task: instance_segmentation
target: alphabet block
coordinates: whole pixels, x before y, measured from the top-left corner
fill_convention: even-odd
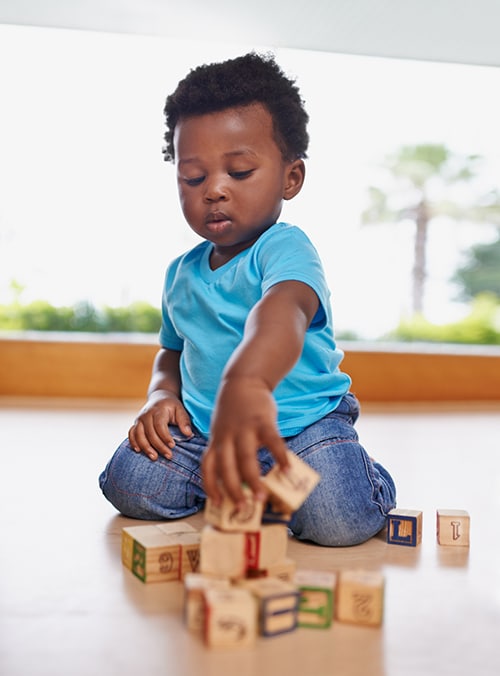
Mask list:
[[[307,570],[302,569],[297,571],[295,575],[294,582],[298,588],[300,593],[298,616],[298,627],[322,628],[326,628],[330,627],[333,619],[334,593],[336,581],[335,573]]]
[[[264,524],[255,533],[246,533],[247,569],[265,570],[273,566],[282,562],[286,557],[288,541],[288,534],[287,527],[280,524]]]
[[[339,576],[336,592],[335,615],[339,621],[362,625],[375,626],[381,625],[383,616],[384,578],[381,573],[370,571],[342,571]]]
[[[230,581],[226,578],[211,578],[198,573],[186,573],[184,580],[184,621],[188,630],[192,632],[202,634],[205,624],[205,602],[204,595],[206,590],[210,588],[221,589],[226,589],[230,587]]]
[[[288,456],[290,464],[289,470],[285,473],[276,464],[271,471],[261,479],[271,494],[279,503],[284,508],[283,511],[293,512],[299,508],[319,482],[320,478],[319,474],[312,468],[299,458],[295,453],[288,451]]]
[[[436,514],[437,520],[437,540],[440,545],[465,546],[469,546],[470,542],[470,517],[467,511],[461,510],[438,509]]]
[[[250,488],[246,486],[242,487],[245,497],[245,503],[243,509],[237,510],[235,504],[228,495],[223,494],[223,499],[220,506],[216,506],[210,498],[207,497],[204,515],[206,522],[224,531],[257,531],[261,524],[264,505],[261,501],[256,501]]]
[[[126,527],[122,529],[122,563],[143,582],[163,582],[182,579],[185,572],[197,569],[199,560],[200,534],[193,529],[186,532],[166,532],[156,525],[145,525],[147,526]]]
[[[248,590],[234,587],[223,589],[209,588],[205,590],[205,617],[204,636],[206,644],[211,647],[238,647],[251,646],[255,641],[257,633],[257,615],[256,602],[253,596]]]
[[[259,631],[264,636],[273,636],[294,630],[297,626],[297,620],[299,597],[299,593],[295,585],[276,578],[266,577],[252,580],[245,580],[238,583],[254,595],[258,603]]]
[[[272,565],[267,568],[259,569],[248,569],[246,575],[246,579],[254,579],[266,577],[274,577],[287,582],[293,583],[296,570],[296,565],[295,561],[289,558],[285,558],[280,562]]]
[[[415,546],[421,543],[422,539],[422,522],[423,518],[422,511],[405,509],[393,509],[388,513],[387,522],[387,542],[391,544],[416,547]]]
[[[273,501],[272,496],[270,500],[266,503],[262,517],[262,523],[274,523],[288,526],[292,518],[292,514],[288,508],[280,503],[275,497]]]
[[[199,570],[200,558],[200,550],[201,534],[198,532],[193,533],[189,532],[185,532],[170,536],[181,548],[180,564],[179,579],[182,581],[187,573],[195,573]]]
[[[217,529],[208,523],[201,531],[200,554],[200,572],[207,575],[237,579],[245,576],[247,565],[246,538],[243,532],[224,532]]]
[[[296,562],[289,558],[285,558],[282,562],[274,564],[268,567],[266,571],[267,576],[271,577],[275,577],[281,580],[288,582],[293,582],[294,577],[296,570]]]

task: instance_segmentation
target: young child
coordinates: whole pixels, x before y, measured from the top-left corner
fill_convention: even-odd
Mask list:
[[[304,184],[308,116],[295,83],[286,77],[272,57],[252,53],[221,63],[200,66],[189,73],[166,100],[165,160],[175,162],[181,207],[187,223],[204,241],[172,262],[167,269],[162,304],[161,347],[155,359],[147,402],[99,479],[104,494],[122,514],[142,519],[170,519],[184,517],[203,509],[207,494],[218,503],[222,486],[238,505],[243,504],[242,481],[249,486],[259,500],[267,498],[260,479],[277,462],[286,472],[288,448],[320,473],[322,479],[289,524],[294,536],[328,546],[345,546],[363,542],[383,528],[388,511],[395,506],[395,486],[388,472],[366,454],[353,427],[360,408],[350,389],[350,378],[338,368],[344,354],[336,347],[328,290],[319,256],[306,235],[297,227],[279,221],[283,201],[295,198]]]

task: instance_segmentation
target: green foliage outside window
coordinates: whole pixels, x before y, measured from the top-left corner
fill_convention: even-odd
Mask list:
[[[498,297],[491,293],[483,293],[477,295],[472,302],[469,315],[461,321],[440,325],[431,323],[423,315],[415,315],[410,319],[401,321],[398,327],[385,338],[390,340],[469,344],[500,345],[500,302]]]
[[[89,302],[81,302],[71,306],[56,307],[45,301],[40,300],[25,304],[15,302],[9,305],[0,305],[0,330],[22,331],[27,330],[43,331],[82,332],[127,332],[158,333],[161,322],[161,315],[160,310],[145,302],[136,302],[124,307],[109,307],[97,308]]]

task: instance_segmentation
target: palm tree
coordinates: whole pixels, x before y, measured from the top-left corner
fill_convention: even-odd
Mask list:
[[[430,223],[438,217],[447,217],[456,221],[485,222],[500,225],[500,193],[495,190],[477,197],[477,192],[466,189],[479,176],[483,158],[476,155],[460,155],[452,152],[443,144],[425,144],[412,146],[404,146],[386,157],[382,165],[385,176],[390,181],[384,186],[370,186],[368,190],[369,203],[362,215],[362,224],[399,223],[409,220],[415,224],[414,259],[412,274],[412,309],[414,314],[421,314],[423,310],[425,285],[427,274],[427,242]]]

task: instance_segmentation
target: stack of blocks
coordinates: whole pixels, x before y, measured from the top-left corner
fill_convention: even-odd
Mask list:
[[[205,513],[206,524],[201,532],[199,576],[188,576],[185,585],[185,618],[191,617],[197,612],[204,616],[194,624],[203,627],[204,642],[211,647],[252,645],[258,635],[271,636],[295,630],[298,622],[300,592],[294,581],[296,564],[287,557],[288,532],[287,525],[293,512],[299,507],[319,482],[319,475],[293,453],[289,453],[290,469],[284,474],[277,465],[263,478],[270,495],[270,508],[264,512],[264,504],[256,500],[248,487],[243,487],[245,499],[243,508],[237,509],[229,497],[224,495],[221,505],[216,505],[208,498]],[[220,587],[220,578],[228,579],[230,584],[224,588]],[[199,591],[201,587],[203,602],[201,606]],[[216,580],[215,588],[210,580]]]
[[[201,636],[209,647],[251,646],[259,635],[268,637],[292,631],[298,627],[329,628],[335,620],[367,626],[381,626],[383,615],[384,577],[381,572],[361,570],[343,570],[338,573],[296,568],[295,562],[287,557],[288,531],[287,526],[292,516],[319,482],[319,475],[290,451],[290,469],[284,474],[277,465],[262,479],[269,491],[270,501],[264,510],[263,502],[255,501],[251,490],[244,486],[245,505],[238,510],[227,495],[217,506],[208,498],[205,511],[206,524],[200,533],[183,521],[122,528],[122,560],[124,565],[143,582],[184,581],[184,620],[188,630]],[[387,517],[387,543],[415,547],[422,542],[423,511],[406,509],[392,509]],[[437,509],[437,540],[440,545],[469,546],[470,519],[467,511]]]

